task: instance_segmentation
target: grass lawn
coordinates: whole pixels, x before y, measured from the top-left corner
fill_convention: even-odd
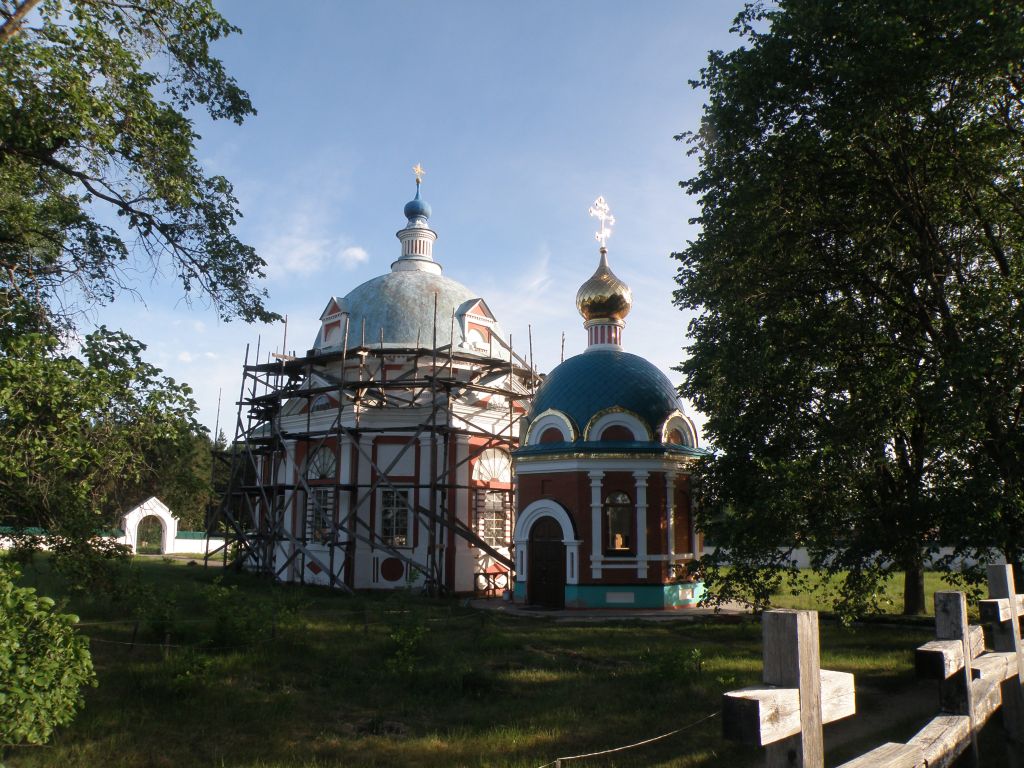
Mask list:
[[[830,595],[834,594],[841,580],[840,576],[829,578],[815,574],[809,570],[801,570],[802,575],[808,579],[808,589],[796,590],[788,581],[784,581],[781,590],[771,598],[773,607],[827,611],[832,602]],[[884,584],[884,589],[878,594],[879,613],[901,615],[903,608],[903,573],[894,573]],[[934,616],[934,605],[933,596],[936,591],[950,590],[963,591],[961,587],[948,580],[944,574],[936,572],[925,572],[925,603],[928,616]],[[971,604],[976,598],[968,594],[968,599]],[[976,619],[976,607],[971,606]]]
[[[72,593],[69,608],[81,616],[98,671],[99,687],[88,692],[85,710],[46,747],[12,749],[4,758],[7,766],[175,766],[260,767],[367,766],[542,766],[555,758],[616,747],[696,723],[719,711],[721,692],[760,681],[761,625],[753,619],[695,622],[557,623],[547,618],[512,618],[465,608],[457,601],[433,601],[405,594],[347,596],[321,588],[271,585],[252,576],[153,560],[135,560],[129,571],[151,590],[149,599],[116,601]],[[912,652],[932,634],[927,628],[863,627],[847,630],[826,621],[822,625],[823,667],[856,673],[858,690],[884,695],[912,686]],[[571,766],[740,766],[760,764],[760,751],[722,742],[717,716],[667,739],[608,757],[569,762]],[[68,593],[40,558],[22,580],[53,596]],[[917,727],[894,715],[886,732],[903,727],[905,737]],[[144,616],[132,645],[135,617]],[[851,754],[882,742],[879,737]]]

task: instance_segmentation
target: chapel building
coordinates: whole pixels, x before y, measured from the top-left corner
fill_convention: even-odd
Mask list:
[[[515,554],[514,601],[553,608],[675,608],[696,605],[703,593],[703,585],[692,578],[689,568],[702,551],[701,535],[694,526],[689,467],[702,454],[693,422],[684,413],[675,389],[664,374],[644,358],[625,351],[621,343],[625,319],[632,306],[632,292],[610,269],[607,256],[606,204],[600,197],[591,213],[602,218],[600,260],[596,272],[580,288],[575,299],[587,333],[587,350],[562,362],[543,380],[522,423],[522,445],[513,452],[518,499],[514,538]]]

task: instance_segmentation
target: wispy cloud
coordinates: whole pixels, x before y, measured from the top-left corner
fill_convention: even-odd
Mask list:
[[[268,278],[293,277],[307,277],[339,264],[345,269],[353,269],[368,261],[369,255],[362,247],[351,244],[346,238],[329,235],[320,220],[306,213],[297,213],[292,216],[284,230],[268,238],[259,246],[258,250],[267,263]]]
[[[369,260],[369,255],[362,247],[356,246],[350,246],[343,249],[338,256],[338,260],[345,269],[353,269]]]
[[[177,361],[184,363],[191,363],[194,359],[191,353],[186,350],[183,350],[177,354]]]

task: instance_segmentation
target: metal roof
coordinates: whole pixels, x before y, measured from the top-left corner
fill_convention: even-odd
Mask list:
[[[653,434],[658,436],[660,427],[673,412],[682,409],[675,389],[664,374],[644,358],[619,350],[591,349],[568,359],[552,370],[537,392],[527,418],[531,423],[535,416],[549,409],[560,411],[574,421],[578,434],[582,432],[592,417],[602,411],[617,407],[630,411],[645,421]]]
[[[382,328],[385,344],[418,345],[428,348],[434,346],[435,296],[436,307],[437,346],[444,346],[452,342],[457,346],[465,342],[460,322],[456,319],[453,339],[452,318],[464,304],[480,297],[464,285],[443,275],[419,270],[390,272],[370,280],[355,288],[340,301],[340,310],[349,314],[349,347],[360,346],[365,322],[365,343],[375,345],[380,341]],[[316,349],[323,349],[321,337],[319,333],[315,343]],[[495,334],[501,337],[501,330],[495,326]]]

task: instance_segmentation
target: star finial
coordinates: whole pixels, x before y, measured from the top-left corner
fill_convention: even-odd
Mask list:
[[[416,177],[416,182],[418,186],[421,182],[422,178],[425,174],[424,170],[418,162],[412,169]]]
[[[606,250],[607,239],[611,236],[611,229],[615,222],[615,218],[611,213],[608,205],[603,196],[599,196],[594,203],[589,209],[589,215],[599,219],[601,223],[601,228],[595,235],[596,239],[601,245],[601,250]]]

